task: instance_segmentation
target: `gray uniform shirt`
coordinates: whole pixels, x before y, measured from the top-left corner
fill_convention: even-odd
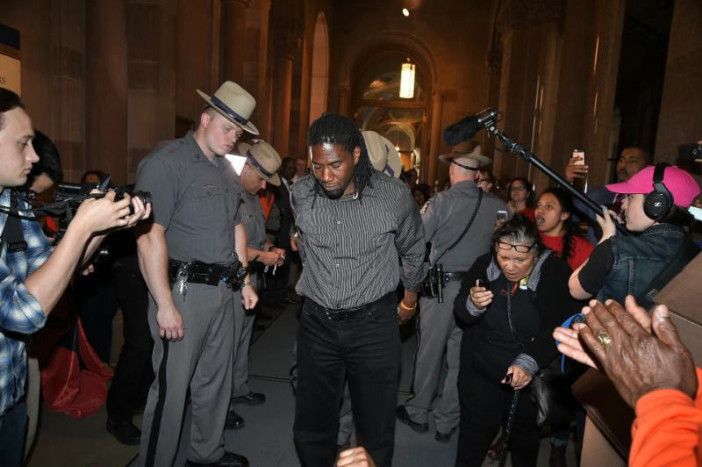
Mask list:
[[[151,192],[154,221],[165,228],[169,257],[181,261],[197,260],[208,263],[231,264],[237,259],[234,247],[234,227],[241,222],[239,213],[242,200],[242,189],[235,179],[236,175],[230,163],[222,157],[215,157],[214,161],[208,160],[189,131],[185,137],[163,143],[153,151],[138,165],[136,189]]]
[[[241,220],[244,226],[247,236],[247,246],[260,250],[263,248],[266,241],[265,220],[262,207],[260,202],[258,196],[250,194],[242,189],[242,196],[243,202],[240,209]]]
[[[469,230],[451,251],[446,251],[463,232],[475,209],[480,188],[472,181],[463,181],[455,184],[447,190],[438,193],[430,199],[422,209],[422,216],[427,242],[431,242],[430,261],[432,265],[436,264],[437,258],[445,252],[438,262],[442,264],[445,272],[457,272],[468,271],[477,257],[488,252],[495,226],[497,210],[507,210],[506,203],[490,193],[484,193],[479,210]]]
[[[299,236],[300,250],[304,268],[296,289],[298,293],[327,308],[342,309],[358,307],[372,302],[395,290],[400,280],[400,266],[404,286],[410,290],[417,290],[423,278],[422,265],[425,247],[424,232],[417,207],[409,191],[403,183],[380,173],[373,173],[371,185],[365,188],[361,197],[344,197],[335,200],[329,199],[323,194],[314,195],[315,179],[309,174],[292,185],[292,205],[296,217],[295,224]]]

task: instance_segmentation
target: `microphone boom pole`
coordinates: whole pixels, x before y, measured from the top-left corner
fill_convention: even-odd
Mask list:
[[[497,138],[505,151],[509,152],[521,157],[527,162],[534,165],[551,179],[581,201],[597,215],[602,215],[602,207],[597,203],[585,194],[577,190],[557,173],[544,163],[533,153],[528,150],[522,145],[507,137],[501,130],[497,129],[495,125],[497,120],[498,113],[496,109],[489,108],[474,116],[481,127],[486,129],[489,136]],[[618,231],[627,235],[628,233],[623,225],[615,222]]]

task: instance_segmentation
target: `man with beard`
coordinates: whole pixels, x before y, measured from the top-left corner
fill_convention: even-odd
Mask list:
[[[297,342],[298,376],[294,438],[299,457],[303,466],[331,466],[335,459],[339,409],[346,377],[349,385],[359,444],[366,448],[378,466],[391,465],[394,440],[394,411],[399,375],[400,341],[398,322],[411,318],[416,308],[416,294],[421,282],[424,251],[424,232],[420,216],[410,192],[400,181],[377,172],[372,168],[362,136],[351,119],[333,114],[325,114],[313,123],[307,135],[312,173],[292,185],[292,199],[300,252],[304,268],[296,291],[305,298],[300,320]],[[402,273],[405,294],[398,307],[395,292]]]
[[[248,120],[255,107],[255,99],[235,82],[227,81],[220,86],[212,97],[198,91],[207,104],[200,114],[197,130],[180,138],[162,144],[139,164],[136,189],[151,192],[155,208],[153,223],[142,229],[137,239],[139,264],[150,293],[148,315],[149,325],[154,344],[152,360],[155,374],[144,413],[139,466],[172,466],[176,459],[188,393],[192,408],[192,418],[187,453],[188,465],[247,466],[248,462],[244,456],[224,451],[224,429],[231,395],[234,303],[240,299],[246,309],[253,309],[258,299],[247,277],[241,285],[236,280],[241,266],[247,266],[246,237],[239,210],[243,195],[232,166],[223,156],[231,151],[244,131],[257,135],[259,130]]]

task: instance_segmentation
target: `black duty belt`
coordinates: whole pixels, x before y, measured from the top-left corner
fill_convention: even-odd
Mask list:
[[[169,258],[168,266],[169,274],[169,279],[172,287],[177,281],[181,281],[217,286],[220,282],[224,282],[230,287],[237,291],[240,287],[239,278],[241,265],[238,261],[230,265],[226,265],[196,261],[185,262]]]
[[[313,300],[307,299],[305,305],[315,312],[322,315],[332,321],[346,321],[362,319],[373,315],[375,310],[383,306],[393,306],[395,299],[395,292],[391,292],[375,301],[362,306],[348,309],[337,309],[327,308],[314,302]]]
[[[447,272],[445,273],[444,274],[444,281],[446,282],[450,281],[463,280],[466,276],[467,278],[467,272]]]

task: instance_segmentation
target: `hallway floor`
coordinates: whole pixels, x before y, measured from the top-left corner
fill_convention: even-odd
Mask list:
[[[237,405],[237,411],[246,420],[243,429],[225,432],[226,449],[246,455],[253,467],[299,466],[292,440],[292,427],[294,412],[294,400],[289,378],[296,327],[295,305],[291,305],[278,315],[262,334],[257,336],[250,353],[250,384],[253,391],[266,393],[267,402],[260,406]],[[43,407],[37,439],[28,467],[122,467],[128,465],[138,451],[137,447],[124,446],[116,442],[105,430],[106,413],[104,407],[90,417],[75,419],[52,412]],[[455,454],[457,433],[447,445],[434,441],[432,425],[428,433],[419,435],[398,421],[396,431],[395,453],[393,465],[401,467],[452,466]],[[403,342],[401,379],[398,401],[403,402],[409,395],[416,340],[410,331]],[[539,460],[539,466],[548,466],[548,441],[544,438]],[[571,442],[568,454],[571,465],[575,465]],[[496,462],[486,462],[485,466],[497,466]],[[135,416],[135,423],[140,426],[141,418]]]

